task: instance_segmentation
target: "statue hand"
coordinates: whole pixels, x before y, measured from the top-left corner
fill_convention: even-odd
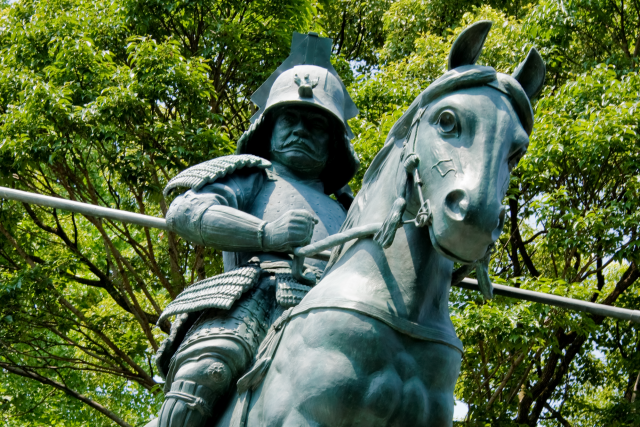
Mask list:
[[[279,252],[292,250],[293,248],[306,245],[310,243],[313,233],[314,225],[319,221],[310,213],[301,209],[295,209],[287,212],[275,221],[267,223],[264,228],[263,247],[265,251],[279,251]]]

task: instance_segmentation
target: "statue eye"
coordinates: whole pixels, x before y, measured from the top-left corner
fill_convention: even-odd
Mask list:
[[[457,133],[458,129],[457,123],[457,119],[455,113],[449,110],[444,110],[440,115],[437,123],[441,131],[442,132],[447,134],[452,133]]]
[[[286,123],[290,125],[295,124],[299,120],[298,115],[294,112],[290,111],[286,111],[281,117]]]
[[[309,126],[315,129],[323,129],[327,127],[328,126],[328,122],[326,118],[321,115],[312,115],[308,117],[307,116],[307,121],[309,124]]]

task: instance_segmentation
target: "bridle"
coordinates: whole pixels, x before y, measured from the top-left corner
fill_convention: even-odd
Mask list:
[[[429,199],[425,199],[423,191],[424,183],[420,177],[419,168],[420,158],[416,152],[417,137],[421,120],[423,115],[427,108],[426,106],[419,109],[414,117],[409,131],[409,135],[404,143],[403,150],[403,165],[407,175],[412,177],[415,189],[419,196],[420,203],[420,207],[414,219],[408,220],[401,223],[404,224],[409,224],[413,223],[416,227],[420,228],[430,224],[432,218],[432,214]],[[408,142],[412,139],[410,151],[407,152]]]
[[[417,136],[422,117],[428,106],[426,106],[419,109],[414,117],[403,146],[402,162],[406,173],[403,176],[403,185],[401,198],[406,197],[407,189],[409,188],[408,177],[411,176],[413,183],[413,188],[418,194],[420,202],[420,208],[413,219],[398,222],[397,227],[401,227],[405,224],[414,224],[418,229],[430,225],[432,221],[432,213],[429,199],[424,196],[424,183],[420,176],[419,169],[420,157],[416,152]],[[316,277],[306,276],[304,272],[304,257],[316,255],[325,250],[340,246],[352,240],[375,235],[383,228],[383,223],[372,223],[362,226],[353,228],[336,234],[304,247],[295,248],[292,266],[292,275],[294,279],[301,283],[311,286],[316,285]],[[481,258],[473,263],[480,288],[484,296],[489,299],[493,297],[493,288],[488,275],[488,265],[495,246],[493,244],[488,247],[486,254]]]

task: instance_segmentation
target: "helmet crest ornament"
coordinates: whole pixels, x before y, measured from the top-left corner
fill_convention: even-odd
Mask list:
[[[358,109],[350,97],[336,70],[331,63],[332,38],[319,37],[317,33],[311,32],[305,35],[293,31],[290,55],[284,61],[256,91],[251,97],[252,102],[258,107],[258,111],[249,119],[253,124],[266,110],[270,93],[275,82],[285,72],[292,69],[297,66],[308,65],[319,67],[327,70],[329,74],[333,76],[339,81],[344,97],[343,118],[345,122],[354,117],[359,113]],[[347,125],[347,133],[350,138],[354,137]]]
[[[319,79],[318,77],[311,79],[309,74],[304,75],[304,84],[303,82],[298,75],[299,74],[294,74],[294,82],[299,86],[298,91],[299,95],[304,98],[313,98],[313,89],[318,85]]]

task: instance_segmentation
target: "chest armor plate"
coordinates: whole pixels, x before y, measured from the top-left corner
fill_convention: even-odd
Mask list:
[[[323,239],[338,232],[346,217],[346,212],[339,203],[324,193],[317,185],[309,184],[273,174],[268,172],[268,177],[262,189],[254,201],[248,213],[269,222],[279,218],[288,211],[295,209],[303,209],[314,214],[319,221],[314,228],[312,243]]]

